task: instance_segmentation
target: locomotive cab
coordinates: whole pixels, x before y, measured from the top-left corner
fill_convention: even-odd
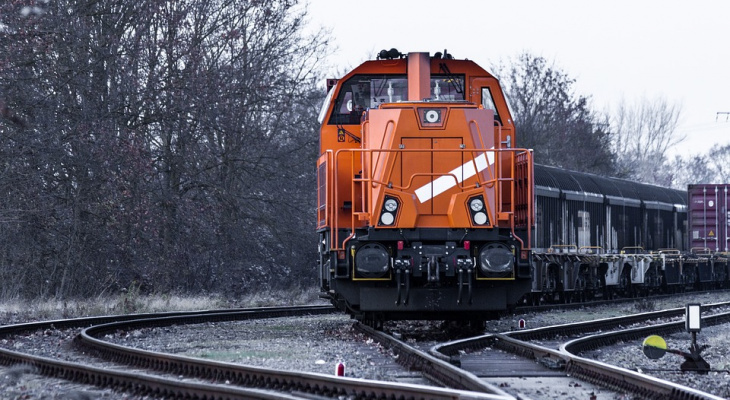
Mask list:
[[[426,53],[411,53],[404,57],[368,61],[334,84],[321,111],[321,155],[318,162],[318,221],[321,287],[323,295],[355,317],[367,320],[400,319],[452,319],[483,320],[514,305],[530,286],[529,245],[532,226],[532,152],[513,148],[514,128],[496,79],[470,61],[431,57]]]

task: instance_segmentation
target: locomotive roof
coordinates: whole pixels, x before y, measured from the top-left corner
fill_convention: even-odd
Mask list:
[[[448,54],[444,56],[440,53],[436,53],[429,56],[432,71],[439,71],[446,74],[455,73],[466,73],[496,79],[493,75],[470,59],[457,59]],[[404,74],[407,72],[408,60],[407,55],[402,54],[401,57],[393,58],[382,58],[367,60],[344,75],[340,80],[344,80],[352,76],[360,74]]]

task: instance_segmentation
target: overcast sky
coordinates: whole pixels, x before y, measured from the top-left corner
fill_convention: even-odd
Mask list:
[[[309,0],[310,25],[330,28],[334,47],[327,61],[345,71],[376,55],[379,50],[396,48],[403,53],[421,51],[432,53],[446,49],[457,58],[469,58],[486,68],[524,52],[544,57],[574,79],[577,93],[591,97],[594,110],[615,109],[623,101],[631,104],[660,97],[683,107],[678,132],[688,138],[672,152],[685,155],[705,153],[715,143],[730,144],[730,121],[727,114],[717,112],[730,112],[730,1],[721,0],[676,1],[672,0],[553,1],[415,0]]]

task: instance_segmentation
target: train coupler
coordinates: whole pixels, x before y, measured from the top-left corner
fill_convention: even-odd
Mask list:
[[[463,289],[465,285],[467,286],[468,296],[468,304],[472,305],[472,293],[473,285],[472,287],[473,275],[473,263],[471,259],[460,259],[457,261],[458,281],[458,289],[457,304],[461,305],[462,301],[462,297]],[[464,275],[465,271],[467,275],[467,280],[464,284]]]
[[[438,282],[440,278],[440,267],[438,257],[434,255],[430,255],[428,259],[427,270],[427,278],[429,283]]]
[[[396,278],[397,294],[397,298],[395,304],[397,305],[401,304],[401,300],[403,296],[403,305],[407,305],[409,300],[410,284],[411,264],[410,259],[399,259],[394,261],[395,272]],[[406,295],[402,296],[402,290],[405,285],[405,294]]]

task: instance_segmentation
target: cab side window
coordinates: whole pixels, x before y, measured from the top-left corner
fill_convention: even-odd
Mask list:
[[[359,124],[362,113],[366,108],[366,102],[369,96],[369,86],[359,82],[346,82],[335,103],[335,107],[329,122],[331,124]]]
[[[407,77],[401,74],[393,75],[356,75],[343,82],[335,103],[328,124],[339,125],[360,125],[362,113],[368,109],[378,108],[383,103],[389,103],[407,100]]]
[[[495,120],[501,123],[501,119],[495,104],[491,91],[489,87],[482,87],[481,94],[481,102],[482,106],[486,109],[490,109],[494,111]]]

